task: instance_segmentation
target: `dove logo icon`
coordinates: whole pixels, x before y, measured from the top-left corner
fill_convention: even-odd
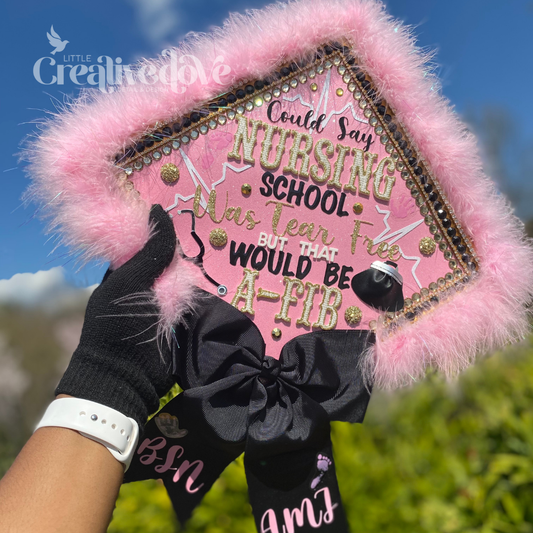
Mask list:
[[[65,48],[69,41],[64,39],[64,42],[54,29],[52,24],[50,31],[51,32],[47,32],[47,36],[49,43],[55,49],[51,53],[53,56],[57,52],[62,52]]]

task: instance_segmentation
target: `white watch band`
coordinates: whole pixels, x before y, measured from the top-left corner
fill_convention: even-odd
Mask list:
[[[87,400],[75,398],[63,398],[55,400],[50,404],[41,420],[37,426],[36,430],[42,427],[62,427],[77,431],[84,436],[105,446],[116,459],[125,465],[125,471],[129,467],[139,436],[139,429],[136,421],[109,407]]]

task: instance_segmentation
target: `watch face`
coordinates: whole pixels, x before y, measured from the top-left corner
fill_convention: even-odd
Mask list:
[[[421,312],[439,305],[450,288],[460,288],[479,265],[473,245],[445,196],[429,162],[422,157],[390,105],[376,91],[370,76],[359,68],[358,59],[347,44],[326,44],[305,62],[288,63],[265,79],[248,81],[168,123],[160,123],[120,157],[121,181],[126,188],[135,189],[147,203],[160,203],[172,217],[184,255],[202,265],[206,283],[203,287],[248,315],[259,328],[267,344],[267,354],[278,358],[280,347],[294,337],[314,330],[347,329],[373,329],[382,312],[357,297],[351,280],[375,261],[394,263],[403,280],[403,308],[385,314],[383,325],[393,327],[401,316],[415,321]]]

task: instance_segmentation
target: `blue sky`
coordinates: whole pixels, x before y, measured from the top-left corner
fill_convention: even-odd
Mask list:
[[[0,24],[3,43],[3,82],[0,87],[2,161],[0,165],[1,195],[0,279],[7,279],[18,273],[33,272],[63,266],[67,281],[78,286],[92,285],[101,279],[104,266],[89,265],[82,269],[69,259],[66,248],[57,249],[44,233],[44,225],[34,214],[36,206],[22,207],[20,199],[28,183],[15,155],[22,140],[36,129],[35,121],[45,116],[64,95],[75,95],[78,89],[71,81],[62,86],[39,84],[33,76],[33,65],[40,57],[50,57],[52,49],[45,34],[52,25],[61,38],[70,40],[64,53],[97,56],[121,57],[124,64],[155,55],[167,45],[178,42],[188,31],[204,31],[223,22],[229,12],[261,7],[268,2],[253,0],[234,0],[230,3],[224,0],[128,0],[79,2],[62,0],[25,0],[5,3]],[[436,61],[444,92],[460,114],[477,117],[488,108],[497,108],[509,123],[505,130],[508,141],[503,154],[504,166],[512,177],[516,189],[524,192],[517,212],[525,219],[533,218],[533,212],[526,154],[533,148],[533,108],[528,99],[533,83],[533,44],[531,34],[533,23],[533,0],[389,0],[385,3],[394,16],[415,27],[419,46],[437,50]]]

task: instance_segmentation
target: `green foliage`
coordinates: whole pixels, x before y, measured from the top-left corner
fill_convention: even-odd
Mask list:
[[[180,529],[178,525],[164,486],[157,481],[148,481],[129,484],[122,487],[116,509],[108,533],[172,533],[182,531],[190,533],[247,533],[255,531],[255,529],[247,494],[247,487],[243,469],[242,456],[231,464],[212,488],[201,505],[195,511],[185,529]]]
[[[8,433],[8,432],[0,427],[0,480],[9,468],[13,462],[16,456],[17,452],[17,447]]]
[[[431,375],[411,389],[390,394],[374,392],[364,425],[334,424],[332,433],[337,471],[344,503],[353,532],[384,533],[533,533],[533,353],[532,337],[521,345],[480,362],[455,382],[447,384],[437,375]],[[31,383],[13,414],[14,420],[0,421],[0,477],[4,473],[31,432],[38,418],[53,396],[53,389],[68,359],[56,333],[62,317],[31,310],[0,307],[0,333]],[[254,531],[241,458],[227,468],[186,526],[180,529],[163,486],[156,481],[136,483],[122,487],[109,533],[152,533],[165,532],[246,533]],[[180,390],[176,387],[163,401],[162,405]]]
[[[2,405],[2,401],[13,400],[13,398],[3,398],[4,390],[0,391],[0,454],[0,479],[13,462],[18,452],[30,436],[37,421],[42,415],[46,407],[54,397],[53,393],[62,371],[62,358],[64,358],[60,344],[52,332],[61,318],[38,310],[14,306],[0,306],[0,356],[12,356],[19,370],[28,381],[28,385],[13,406]],[[5,368],[0,365],[0,372],[6,372]]]
[[[336,466],[344,503],[352,530],[373,533],[533,533],[533,394],[533,338],[520,346],[481,362],[467,372],[456,382],[448,384],[434,374],[411,389],[391,394],[374,393],[364,425],[333,424],[333,436]],[[254,531],[241,458],[226,470],[183,529],[176,524],[164,487],[155,481],[123,486],[109,533],[203,532],[212,533]]]
[[[164,486],[160,482],[152,480],[128,485],[122,485],[118,503],[113,516],[113,520],[108,530],[109,533],[171,533],[178,530],[177,522]]]
[[[184,530],[188,533],[247,533],[255,531],[255,527],[247,494],[247,486],[243,468],[242,456],[229,466],[207,495],[204,502],[195,512]]]
[[[14,348],[18,363],[29,378],[31,385],[28,390],[26,401],[20,403],[16,427],[10,427],[10,432],[16,432],[17,444],[22,445],[29,436],[33,430],[35,422],[43,413],[46,407],[54,397],[53,393],[58,380],[58,366],[62,355],[60,345],[52,333],[59,318],[37,310],[7,306],[0,308],[0,331],[10,347]]]
[[[517,533],[533,531],[533,510],[530,504],[533,500],[533,415],[530,408],[533,397],[533,360],[530,344],[503,356],[493,357],[470,370],[456,383],[448,385],[434,375],[412,390],[377,399],[364,426],[352,428],[340,423],[335,426],[334,441],[341,488],[352,528],[356,531],[378,532]]]

